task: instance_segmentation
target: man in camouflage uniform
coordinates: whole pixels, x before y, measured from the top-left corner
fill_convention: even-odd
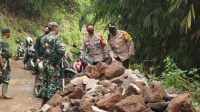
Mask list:
[[[9,47],[9,45],[7,41],[8,37],[9,39],[10,34],[10,30],[7,28],[3,28],[2,31],[2,39],[0,41],[0,52],[2,59],[3,63],[2,61],[1,68],[2,74],[0,74],[0,84],[2,84],[2,98],[7,99],[12,99],[12,97],[9,97],[7,94],[9,82],[11,75],[11,71],[9,62],[9,58],[12,56],[11,51]]]
[[[97,33],[93,31],[95,30],[94,29],[93,25],[90,24],[86,26],[86,29],[88,33],[86,34],[84,40],[83,38],[83,43],[81,49],[80,48],[81,56],[83,56],[86,51],[89,55],[89,56],[92,60],[94,65],[95,65],[99,62],[106,60],[108,57],[109,59],[109,53],[106,46],[106,43],[103,37]]]
[[[131,37],[126,31],[118,30],[115,25],[116,24],[112,23],[108,25],[110,34],[109,33],[108,42],[110,46],[110,54],[113,60],[121,61],[124,67],[127,68],[129,67],[130,56],[131,58],[134,54],[134,44]]]
[[[44,57],[43,64],[45,73],[44,80],[45,81],[44,86],[41,93],[41,96],[44,98],[43,103],[44,104],[57,92],[55,91],[62,89],[61,74],[60,74],[62,59],[65,53],[65,48],[64,44],[63,44],[58,36],[58,25],[56,22],[52,22],[48,24],[48,26],[50,33],[42,38],[41,41],[42,46],[44,49]]]

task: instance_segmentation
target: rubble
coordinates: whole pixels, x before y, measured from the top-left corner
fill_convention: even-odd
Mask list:
[[[120,62],[114,61],[111,65],[107,65],[104,63],[99,63],[95,66],[89,65],[83,73],[80,73],[71,80],[69,84],[65,87],[63,91],[59,91],[41,108],[39,112],[196,112],[191,100],[187,94],[178,94],[171,90],[166,92],[161,82],[157,81],[150,82],[146,79],[144,74],[140,73],[139,70],[134,70],[124,68]]]
[[[168,107],[167,108],[167,112],[196,112],[196,111],[192,104],[192,100],[190,99],[188,94],[181,94],[171,100],[169,103]]]
[[[115,110],[117,110],[119,112],[140,112],[146,109],[145,103],[143,98],[139,95],[132,95],[128,97],[126,97],[126,98],[122,100],[118,103],[115,105]]]
[[[111,78],[109,79],[116,77],[117,77],[123,74],[125,70],[125,69],[121,63],[117,61],[113,61],[111,64],[111,65],[108,66],[105,71],[105,77],[107,78]]]
[[[109,96],[102,99],[97,102],[97,106],[103,109],[109,110],[107,109],[111,108],[113,107],[111,106],[113,106],[120,101],[121,101],[122,97],[122,94],[118,91],[110,95]]]

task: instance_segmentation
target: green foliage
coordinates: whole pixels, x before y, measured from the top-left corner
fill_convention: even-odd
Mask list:
[[[187,81],[182,77],[187,71],[181,70],[181,69],[177,67],[176,63],[174,63],[174,62],[171,58],[167,57],[164,61],[165,65],[164,72],[160,75],[162,76],[164,85],[168,88],[172,86],[176,87],[174,88],[182,89],[188,85],[190,83]]]
[[[151,75],[149,75],[150,80],[161,80],[163,83],[167,88],[171,87],[175,87],[176,89],[180,91],[184,91],[190,93],[197,105],[199,105],[200,103],[200,94],[199,96],[200,90],[200,84],[199,79],[200,81],[200,75],[199,73],[200,69],[194,68],[193,68],[189,70],[183,70],[177,67],[176,63],[175,63],[171,57],[167,57],[164,61],[164,70],[161,75],[157,76],[155,74]]]
[[[0,5],[2,5],[4,6],[12,12],[17,14],[22,13],[20,14],[29,17],[37,17],[42,16],[44,10],[48,8],[48,10],[51,10],[56,8],[57,7],[61,8],[59,9],[64,9],[66,11],[70,13],[76,13],[74,12],[79,11],[79,5],[77,1],[78,0],[0,0]],[[49,7],[50,6],[52,7]]]
[[[111,21],[115,21],[119,25],[119,29],[127,30],[132,36],[135,43],[136,49],[136,55],[135,57],[137,62],[141,63],[146,60],[156,59],[156,65],[162,65],[162,60],[168,55],[174,56],[178,66],[181,66],[181,68],[187,69],[195,67],[200,67],[199,63],[200,63],[200,55],[200,26],[200,12],[199,14],[200,7],[198,7],[200,4],[199,0],[190,0],[192,1],[184,0],[168,0],[164,1],[156,0],[92,0],[91,7],[88,7],[83,14],[80,22],[80,26],[85,22],[89,21],[88,16],[94,15],[92,22],[95,23],[98,21],[103,21],[107,23]],[[145,66],[153,66],[145,62]]]

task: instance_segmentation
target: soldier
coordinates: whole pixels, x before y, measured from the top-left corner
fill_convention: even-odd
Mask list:
[[[93,25],[90,24],[86,26],[86,28],[87,32],[88,32],[83,40],[83,42],[82,46],[80,50],[81,54],[82,57],[86,51],[87,53],[88,51],[89,56],[92,60],[93,61],[93,65],[95,65],[99,62],[103,61],[110,57],[109,54],[108,49],[107,51],[106,43],[103,37],[103,36],[100,35],[94,31],[94,29]]]
[[[11,71],[9,62],[9,58],[11,58],[12,54],[8,44],[7,39],[9,38],[10,34],[10,30],[7,28],[3,28],[2,31],[2,39],[0,41],[0,51],[1,51],[0,53],[2,57],[3,62],[2,62],[1,66],[2,74],[0,76],[0,84],[3,83],[2,86],[2,98],[5,99],[12,99],[12,97],[9,97],[7,94],[9,82],[11,75]]]
[[[44,26],[44,30],[43,28],[44,33],[36,39],[35,48],[35,54],[36,58],[35,56],[36,60],[35,58],[36,62],[36,65],[34,69],[36,70],[36,74],[37,76],[35,78],[34,93],[35,96],[40,97],[41,95],[41,90],[43,86],[43,81],[45,74],[43,63],[44,55],[43,57],[44,53],[44,47],[43,49],[41,41],[44,36],[48,35],[49,31],[48,25]]]
[[[58,34],[58,25],[56,22],[52,22],[48,24],[48,26],[50,33],[42,38],[41,41],[41,43],[44,49],[44,58],[43,62],[45,73],[44,79],[45,81],[44,88],[42,89],[41,96],[43,97],[43,101],[42,105],[46,103],[48,100],[49,99],[54,95],[56,91],[62,89],[61,75],[60,72],[61,68],[60,68],[62,60],[63,55],[64,57],[65,51],[65,47],[63,43],[61,41],[57,34]]]
[[[49,30],[47,25],[45,26],[43,32],[44,30],[44,34],[43,34],[36,39],[35,47],[36,59],[36,64],[40,64],[39,63],[41,60],[41,58],[43,54],[43,52],[41,48],[42,48],[41,41],[42,37],[43,37],[49,33]]]
[[[124,67],[126,68],[130,67],[129,66],[130,57],[134,55],[134,44],[131,37],[126,31],[118,30],[115,25],[116,24],[112,23],[108,25],[110,34],[109,34],[108,38],[108,42],[110,46],[110,56],[111,56],[113,60],[121,61]]]

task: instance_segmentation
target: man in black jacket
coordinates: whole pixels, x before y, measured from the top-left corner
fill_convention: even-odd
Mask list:
[[[41,60],[41,58],[43,54],[43,52],[41,48],[42,48],[41,41],[42,37],[43,37],[49,33],[49,30],[47,25],[45,26],[43,32],[44,30],[44,34],[40,36],[36,39],[35,47],[35,51],[36,55],[35,53],[36,57],[36,64],[38,65]]]

